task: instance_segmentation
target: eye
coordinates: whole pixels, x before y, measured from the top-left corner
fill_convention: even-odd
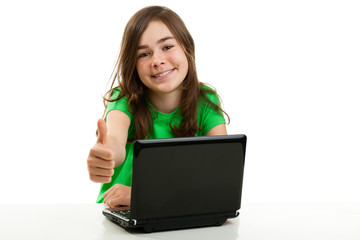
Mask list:
[[[139,58],[142,58],[150,55],[150,53],[146,52],[145,53],[141,53],[139,56]]]
[[[175,46],[169,45],[166,46],[162,49],[164,50],[168,50],[174,47]]]

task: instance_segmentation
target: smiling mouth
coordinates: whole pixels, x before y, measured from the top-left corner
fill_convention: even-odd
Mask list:
[[[167,71],[166,71],[160,74],[152,75],[152,77],[157,78],[165,76],[174,71],[176,69],[172,69]]]

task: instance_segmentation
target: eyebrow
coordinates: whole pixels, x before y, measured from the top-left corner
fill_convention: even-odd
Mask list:
[[[167,36],[169,37],[165,37],[158,40],[157,43],[158,44],[162,43],[170,39],[174,39],[174,37],[173,37]],[[137,49],[139,50],[148,48],[150,46],[146,45],[139,45]]]

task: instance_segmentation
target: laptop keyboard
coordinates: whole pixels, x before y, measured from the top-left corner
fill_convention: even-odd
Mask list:
[[[118,216],[122,218],[130,219],[130,210],[123,210],[121,211],[111,211],[111,213]]]

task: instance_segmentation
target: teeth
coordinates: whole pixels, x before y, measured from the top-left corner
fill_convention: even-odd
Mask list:
[[[161,77],[171,72],[173,70],[170,70],[168,71],[158,75],[155,75],[155,77]]]

